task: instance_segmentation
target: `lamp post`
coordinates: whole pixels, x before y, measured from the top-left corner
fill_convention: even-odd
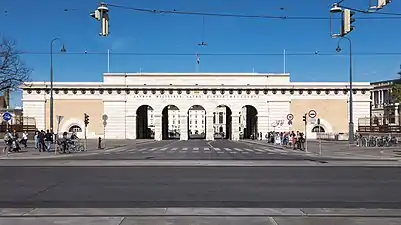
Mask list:
[[[352,59],[352,42],[350,38],[346,37],[341,37],[338,42],[336,50],[337,52],[341,52],[343,50],[340,48],[340,44],[343,39],[344,39],[348,40],[349,44],[349,114],[350,112],[349,121],[349,128],[348,126],[349,132],[349,144],[353,144],[354,140],[354,131],[353,112],[353,78]]]
[[[50,47],[50,128],[53,132],[53,116],[54,112],[53,105],[53,44],[56,40],[60,40],[60,39],[56,37],[51,40]],[[67,52],[66,51],[64,44],[63,43],[61,50],[59,51],[63,52]]]

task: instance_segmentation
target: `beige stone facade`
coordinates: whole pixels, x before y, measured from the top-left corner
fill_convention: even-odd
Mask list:
[[[154,111],[155,131],[154,139],[162,140],[163,109],[169,105],[175,105],[180,111],[180,125],[185,128],[181,132],[181,140],[189,139],[186,130],[188,118],[188,109],[194,105],[201,105],[205,110],[206,139],[213,140],[213,113],[219,105],[226,105],[232,113],[230,123],[232,130],[229,138],[233,140],[239,140],[239,117],[244,106],[252,106],[257,110],[256,131],[265,134],[270,131],[285,131],[294,130],[305,131],[302,116],[311,110],[315,110],[326,133],[347,133],[349,113],[348,106],[348,82],[290,82],[289,74],[230,73],[226,74],[217,73],[209,74],[157,74],[153,73],[129,74],[104,74],[104,82],[54,82],[54,115],[60,115],[64,117],[59,126],[60,131],[69,130],[73,125],[83,128],[84,113],[90,114],[90,123],[87,131],[89,139],[104,135],[103,128],[102,115],[107,114],[106,138],[133,139],[138,138],[138,109],[144,105],[150,106]],[[23,86],[23,102],[24,114],[36,118],[36,123],[39,129],[49,129],[49,83],[33,82]],[[370,115],[370,84],[366,82],[354,82],[354,121]],[[310,120],[306,129],[309,139],[314,137],[312,130],[316,125]],[[292,126],[288,125],[287,115],[292,113],[294,117]],[[54,121],[54,128],[57,129],[57,121]]]

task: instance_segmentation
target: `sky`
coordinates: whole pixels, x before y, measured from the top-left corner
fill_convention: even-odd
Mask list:
[[[110,35],[106,37],[99,36],[100,23],[88,15],[95,10],[100,2],[95,0],[76,0],[62,1],[40,0],[33,1],[23,0],[0,0],[0,36],[16,40],[18,49],[28,53],[21,56],[28,67],[33,69],[31,81],[49,81],[50,42],[55,36],[61,39],[53,44],[53,64],[55,81],[102,81],[102,74],[108,71],[107,50],[110,49],[110,72],[205,72],[245,72],[290,73],[292,81],[347,81],[349,66],[349,46],[346,40],[341,41],[342,53],[336,53],[338,39],[330,38],[330,20],[270,19],[202,16],[150,13],[109,6],[110,28]],[[401,16],[396,19],[379,19],[387,15],[377,15],[356,13],[355,30],[347,36],[352,40],[354,81],[374,81],[396,78],[400,69],[401,41]],[[226,0],[113,0],[105,3],[123,6],[160,10],[170,10],[211,13],[219,13],[252,15],[330,17],[329,9],[334,0],[306,0],[302,1],[288,0],[271,1],[261,0],[234,1]],[[363,10],[368,8],[370,0],[345,0],[342,5]],[[380,12],[393,13],[401,12],[401,1],[394,1]],[[12,106],[21,105],[21,94],[17,92],[12,95]],[[338,32],[340,27],[339,19],[332,21],[332,31]],[[61,54],[59,50],[64,43],[68,53]],[[200,65],[196,66],[196,52],[200,55]],[[211,54],[228,54],[233,53],[250,55],[207,55]],[[400,53],[368,55],[362,53]],[[196,44],[205,41],[207,46],[201,47]],[[284,67],[284,48],[287,54]],[[152,53],[167,53],[164,55],[156,55]]]

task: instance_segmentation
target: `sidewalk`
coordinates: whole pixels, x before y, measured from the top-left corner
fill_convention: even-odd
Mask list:
[[[285,150],[291,153],[298,154],[305,154],[312,155],[318,157],[318,156],[336,158],[356,158],[354,157],[369,159],[401,159],[401,154],[394,152],[395,148],[363,148],[355,146],[350,145],[346,142],[338,141],[340,142],[321,142],[321,150],[320,149],[318,141],[314,141],[308,140],[307,147],[307,152],[302,151],[298,150],[294,150],[289,146],[285,146],[267,143],[265,140],[240,140],[246,143],[266,146],[274,148],[279,149]],[[322,152],[320,156],[320,151]]]
[[[106,140],[106,144],[102,144],[102,149],[98,149],[98,145],[97,140],[93,139],[89,139],[87,142],[87,151],[83,152],[78,152],[69,154],[65,154],[55,153],[53,149],[51,152],[40,152],[36,149],[34,149],[34,145],[32,141],[31,141],[26,149],[22,148],[21,152],[15,153],[7,153],[2,151],[4,144],[0,145],[1,150],[0,153],[0,159],[37,159],[56,158],[71,157],[77,155],[77,154],[82,155],[89,155],[102,153],[106,150],[119,149],[117,148],[124,147],[129,145],[133,145],[145,143],[152,143],[154,140],[115,140],[117,139],[111,140]]]

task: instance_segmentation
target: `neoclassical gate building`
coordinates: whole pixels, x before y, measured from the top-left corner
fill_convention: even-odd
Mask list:
[[[241,133],[247,137],[255,133],[265,134],[270,131],[306,131],[308,136],[313,138],[317,125],[310,121],[305,129],[302,117],[311,110],[315,110],[321,122],[320,132],[333,133],[347,133],[349,116],[348,101],[349,95],[347,82],[290,82],[290,74],[244,73],[105,73],[103,77],[103,82],[54,82],[54,127],[60,131],[81,131],[84,127],[84,112],[90,116],[90,121],[87,132],[88,138],[96,138],[105,134],[106,138],[119,139],[131,139],[151,137],[160,140],[168,136],[168,114],[172,106],[176,110],[173,116],[177,116],[180,127],[180,140],[187,140],[189,136],[189,111],[195,108],[204,110],[204,114],[200,120],[205,129],[205,136],[207,140],[214,140],[217,108],[226,107],[225,113],[226,137],[233,140],[239,140]],[[23,92],[23,104],[24,116],[35,117],[38,129],[49,129],[49,108],[50,86],[48,82],[30,82],[22,86]],[[370,82],[354,82],[354,111],[353,116],[355,123],[358,118],[370,116]],[[152,123],[154,133],[149,137],[149,109],[152,110]],[[241,116],[246,113],[246,130],[241,130]],[[103,127],[102,114],[108,116],[107,125]],[[288,113],[294,117],[290,126],[287,118]],[[56,115],[64,117],[61,121],[56,121]]]

